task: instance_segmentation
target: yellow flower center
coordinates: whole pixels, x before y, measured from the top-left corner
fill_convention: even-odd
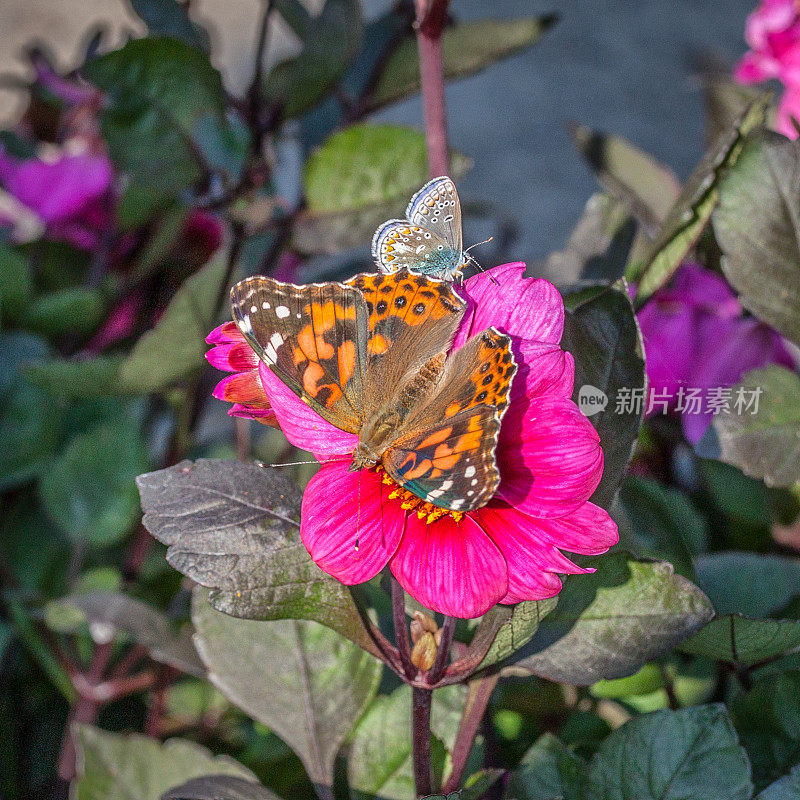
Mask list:
[[[443,517],[448,515],[458,522],[463,518],[464,513],[440,507],[423,500],[412,492],[399,486],[379,463],[374,469],[380,476],[383,484],[393,487],[388,496],[391,499],[399,500],[402,510],[416,510],[417,517],[429,524]]]

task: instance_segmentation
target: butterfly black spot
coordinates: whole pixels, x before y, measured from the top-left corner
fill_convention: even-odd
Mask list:
[[[487,395],[487,391],[482,391],[481,393],[477,395],[475,399],[476,399],[477,402],[482,402],[486,399]]]
[[[413,307],[413,311],[416,315],[420,315],[425,312],[426,307],[425,303],[420,302]]]
[[[388,305],[385,300],[382,300],[377,303],[376,309],[379,314],[383,314],[387,309]]]
[[[492,375],[487,375],[483,378],[482,385],[487,385],[491,383],[493,379]]]
[[[406,297],[402,296],[398,296],[394,302],[395,307],[399,309],[403,308],[407,303]]]
[[[429,289],[421,289],[420,291],[420,295],[427,298],[431,298],[431,299],[435,297],[435,293]]]
[[[479,368],[480,373],[484,373],[489,369],[490,365],[487,361],[481,365],[480,370]]]
[[[389,284],[385,284],[381,287],[380,291],[381,293],[386,294],[390,293],[392,290],[392,286]]]
[[[368,312],[371,316],[374,310],[374,305],[371,301],[367,301],[366,304]]]
[[[509,351],[505,351],[505,352],[502,359],[504,363],[508,364],[510,362],[511,358],[511,354]]]

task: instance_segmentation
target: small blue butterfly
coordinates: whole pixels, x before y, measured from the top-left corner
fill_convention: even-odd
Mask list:
[[[443,280],[452,280],[459,276],[470,258],[463,248],[461,207],[454,181],[445,175],[428,182],[413,196],[406,210],[406,220],[388,220],[378,228],[372,240],[372,254],[379,269],[384,273],[392,273],[403,267]]]

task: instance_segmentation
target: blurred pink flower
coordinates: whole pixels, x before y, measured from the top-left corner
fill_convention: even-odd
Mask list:
[[[737,297],[722,277],[696,264],[686,263],[679,269],[670,285],[657,292],[638,314],[645,347],[647,371],[651,394],[669,398],[669,409],[676,413],[679,390],[698,389],[703,398],[712,387],[732,387],[748,371],[774,363],[792,367],[793,360],[780,335],[773,329],[756,319],[745,315]],[[681,419],[685,437],[693,443],[699,441],[711,422],[713,412],[702,404],[699,413],[683,413]],[[663,409],[659,403],[653,411],[659,412]]]
[[[792,116],[800,121],[800,7],[796,0],[762,0],[761,4],[748,17],[745,29],[745,38],[751,49],[742,57],[734,71],[734,80],[746,84],[758,83],[771,79],[778,79],[783,83],[785,90],[779,104],[776,120],[776,129],[790,138],[797,138],[797,133],[791,121]]]
[[[84,349],[87,354],[98,354],[115,343],[132,335],[136,327],[136,323],[143,304],[143,296],[139,293],[134,293],[123,299],[112,309],[108,317],[101,327],[95,334]]]
[[[176,255],[186,264],[189,271],[193,271],[206,263],[221,245],[224,239],[225,227],[219,216],[203,209],[192,209],[187,216],[178,242]]]
[[[462,288],[469,305],[452,347],[460,347],[468,338],[492,326],[510,335],[518,367],[495,453],[502,479],[496,495],[484,507],[462,514],[439,509],[431,515],[418,498],[392,484],[380,469],[347,471],[357,437],[333,427],[299,399],[261,362],[256,370],[270,407],[289,441],[326,461],[306,487],[302,509],[301,537],[316,564],[345,584],[367,582],[388,565],[403,587],[425,607],[460,618],[478,617],[496,604],[553,597],[562,589],[558,574],[587,572],[562,555],[561,549],[580,554],[601,554],[618,540],[617,527],[606,512],[588,501],[602,475],[603,457],[597,433],[571,400],[575,368],[572,356],[559,348],[564,318],[563,301],[548,281],[523,278],[525,264],[508,264],[469,279]],[[208,360],[227,369],[251,367],[255,359],[233,349],[231,327],[221,326],[208,339],[216,345]],[[215,395],[242,402],[241,395],[231,389],[235,375],[218,385]],[[253,388],[253,376],[241,380]]]
[[[61,154],[52,161],[36,158],[17,160],[0,148],[0,182],[5,190],[38,216],[50,237],[68,241],[77,247],[91,250],[98,246],[101,231],[108,225],[111,213],[110,192],[114,176],[112,163],[104,156],[88,154]]]

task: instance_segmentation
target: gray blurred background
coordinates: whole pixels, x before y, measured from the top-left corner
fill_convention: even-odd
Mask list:
[[[658,157],[685,179],[703,148],[702,98],[692,59],[698,52],[711,50],[732,63],[744,50],[743,29],[754,0],[570,0],[526,2],[522,0],[453,0],[452,13],[460,18],[507,17],[557,12],[562,19],[533,49],[450,86],[447,96],[452,145],[473,158],[475,166],[460,184],[464,200],[491,198],[512,212],[520,224],[520,236],[512,249],[516,257],[532,260],[561,247],[596,183],[573,149],[565,128],[569,119],[622,135]],[[124,0],[0,0],[0,72],[25,72],[18,53],[29,40],[39,38],[49,42],[61,66],[69,67],[85,43],[87,29],[102,22],[120,38],[137,27]],[[216,62],[231,89],[243,86],[251,74],[258,0],[197,0],[193,5],[197,19],[209,23],[215,43]],[[376,120],[422,125],[419,98],[392,107],[374,116]],[[0,118],[6,122],[18,112],[14,90],[0,93]],[[281,33],[268,54],[270,61],[289,52],[293,44]],[[364,0],[365,15],[371,18],[390,5],[386,0]],[[469,244],[481,233],[468,227],[465,236]]]

